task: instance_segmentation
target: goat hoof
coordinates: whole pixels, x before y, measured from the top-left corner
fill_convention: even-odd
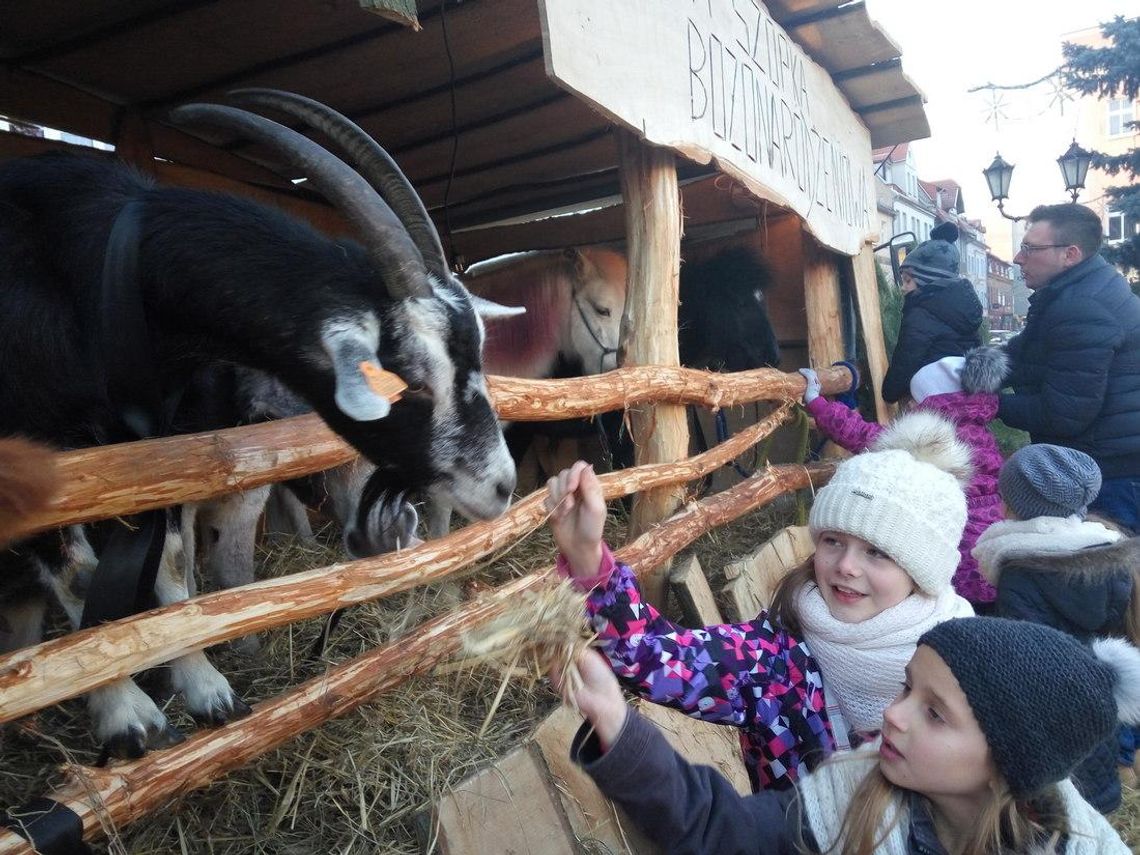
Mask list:
[[[184,741],[186,737],[176,728],[164,722],[161,726],[146,729],[134,726],[107,739],[103,744],[100,766],[109,758],[130,760],[143,757],[149,751],[167,748]]]
[[[206,711],[194,715],[194,719],[199,725],[209,727],[218,727],[247,716],[252,712],[252,708],[235,695],[231,695],[228,699],[219,702]]]
[[[186,737],[181,731],[167,723],[162,729],[151,731],[148,735],[147,747],[152,750],[159,750],[171,747],[185,741]]]

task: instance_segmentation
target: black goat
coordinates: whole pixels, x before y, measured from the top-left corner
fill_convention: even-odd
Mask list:
[[[476,309],[492,314],[509,310],[475,301],[449,272],[434,228],[413,188],[385,152],[350,121],[314,101],[265,89],[235,93],[238,102],[287,113],[333,138],[359,173],[306,137],[252,112],[214,105],[188,105],[172,112],[174,122],[221,126],[272,148],[345,214],[361,236],[361,243],[329,239],[279,210],[234,196],[158,186],[123,164],[85,156],[51,155],[0,164],[0,435],[18,433],[70,449],[138,436],[138,399],[171,397],[195,368],[215,359],[245,364],[277,376],[377,467],[365,492],[366,504],[399,505],[407,491],[440,496],[471,518],[491,518],[508,507],[516,476],[488,397],[479,359],[484,332]],[[97,558],[82,527],[27,540],[0,556],[0,650],[37,639],[45,591],[53,592],[78,626]],[[179,738],[155,704],[128,679],[89,694],[96,736],[115,754],[136,755]],[[196,719],[220,723],[248,710],[200,651],[171,662],[172,681]],[[124,365],[123,353],[140,350],[108,305],[105,271],[119,254],[128,256],[125,294],[136,302],[151,365]],[[153,594],[161,604],[187,596],[180,514],[170,512]],[[410,390],[392,407],[367,382],[380,365],[404,378]],[[109,240],[124,233],[131,237],[123,253],[108,253]],[[140,392],[129,373],[132,368],[159,388]]]

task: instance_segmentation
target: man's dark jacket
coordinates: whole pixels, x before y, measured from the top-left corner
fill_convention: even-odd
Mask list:
[[[978,333],[982,318],[982,307],[969,281],[964,278],[933,281],[907,294],[904,300],[899,335],[883,384],[882,394],[885,401],[893,404],[909,393],[911,379],[920,368],[947,356],[961,356],[980,344]]]
[[[1028,431],[1034,443],[1051,443],[1085,451],[1097,461],[1105,478],[1140,476],[1140,298],[1133,294],[1121,274],[1098,255],[1086,259],[1031,295],[1025,330],[1005,346],[1013,370],[1008,382],[1014,393],[1001,395],[998,417],[1008,425]]]

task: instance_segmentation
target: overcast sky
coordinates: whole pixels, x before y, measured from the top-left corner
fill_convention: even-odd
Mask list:
[[[983,219],[991,248],[1000,256],[1010,260],[1009,227],[997,214],[980,171],[991,162],[996,150],[1015,167],[1006,210],[1021,215],[1037,204],[1068,200],[1056,161],[1073,139],[1078,113],[1074,102],[1064,104],[1063,115],[1047,86],[1005,93],[997,128],[992,120],[992,98],[988,92],[969,94],[967,90],[986,83],[1015,84],[1036,80],[1059,66],[1064,34],[1092,27],[1115,16],[1135,14],[1136,6],[1131,0],[965,0],[942,4],[910,0],[866,0],[869,14],[902,49],[903,70],[927,96],[926,109],[933,135],[914,144],[919,176],[926,181],[952,177],[962,185],[967,217]]]

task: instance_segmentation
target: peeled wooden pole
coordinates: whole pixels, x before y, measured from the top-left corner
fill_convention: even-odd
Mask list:
[[[621,187],[624,203],[629,266],[626,303],[622,321],[621,365],[679,366],[678,327],[680,244],[682,233],[681,200],[673,152],[647,144],[628,131],[618,130]],[[629,411],[637,465],[681,460],[688,455],[689,435],[684,407],[656,401],[653,405],[634,407]],[[629,531],[633,538],[670,515],[682,501],[682,491],[677,485],[640,492],[634,499]],[[643,592],[647,601],[663,608],[668,569],[665,565],[644,581]]]
[[[84,838],[89,840],[125,826],[179,796],[202,787],[326,721],[345,714],[410,677],[423,674],[459,649],[464,632],[506,611],[522,593],[546,583],[553,571],[550,567],[508,583],[447,614],[426,623],[394,643],[376,649],[337,666],[274,699],[255,705],[252,715],[215,730],[199,732],[171,749],[152,752],[138,761],[98,769],[76,765],[65,767],[67,783],[49,796],[77,814],[82,822]],[[656,527],[616,553],[619,559],[633,566],[641,579],[713,526],[722,525],[765,504],[787,491],[823,485],[833,470],[827,463],[808,466],[787,465],[770,467],[726,491],[688,507],[667,522]],[[29,843],[14,832],[0,830],[0,855],[28,855],[33,852]]]
[[[845,260],[855,286],[856,301],[870,375],[868,379],[872,388],[877,417],[880,422],[885,424],[892,414],[895,405],[888,405],[882,398],[882,384],[888,365],[882,323],[874,253],[871,243],[866,243],[858,255]]]
[[[47,511],[29,517],[16,534],[28,534],[66,524],[131,515],[142,511],[197,501],[321,471],[353,459],[356,453],[314,414],[245,427],[65,452],[56,457],[61,488]],[[653,399],[720,407],[767,398],[793,399],[803,395],[804,378],[770,369],[720,375],[690,369],[643,367],[572,380],[548,381],[490,378],[492,391],[499,414],[509,420],[540,421],[594,414]],[[851,376],[844,368],[820,371],[825,394],[847,390]]]
[[[505,547],[543,523],[546,515],[542,505],[546,489],[530,494],[499,519],[473,525],[407,552],[395,553],[294,574],[204,596],[78,632],[0,657],[0,723],[16,718],[206,646],[319,615],[438,580]],[[695,480],[729,461],[776,429],[792,412],[789,404],[706,453],[682,462],[637,468],[601,476],[606,498],[615,498],[639,490]]]

